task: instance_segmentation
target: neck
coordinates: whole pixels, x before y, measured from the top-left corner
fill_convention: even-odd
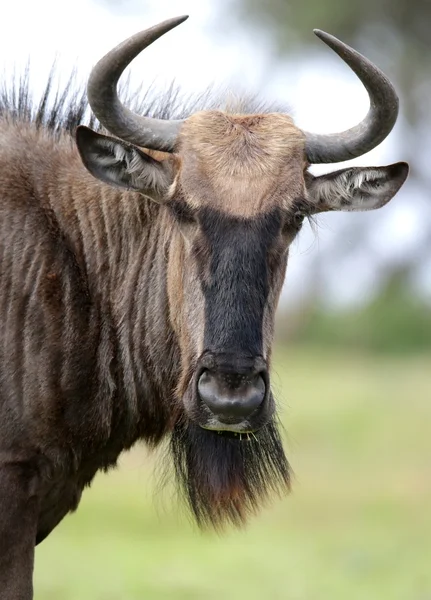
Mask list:
[[[100,325],[99,336],[99,383],[103,389],[102,394],[120,395],[127,405],[127,417],[131,422],[150,421],[160,423],[160,430],[153,435],[156,440],[168,426],[168,404],[172,399],[179,369],[179,354],[174,332],[170,323],[167,290],[167,273],[169,245],[176,232],[172,228],[171,217],[165,209],[139,194],[117,190],[97,182],[78,164],[58,172],[59,181],[56,190],[61,189],[62,193],[51,201],[61,226],[70,242],[87,279],[91,299],[95,303]]]

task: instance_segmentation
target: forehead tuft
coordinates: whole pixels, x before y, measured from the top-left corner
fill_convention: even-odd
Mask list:
[[[180,180],[185,199],[194,206],[210,205],[230,214],[247,217],[272,209],[276,203],[296,198],[301,193],[305,161],[305,136],[294,124],[290,116],[278,113],[247,115],[233,115],[218,111],[203,111],[194,114],[186,120],[181,130],[178,149],[182,165]]]

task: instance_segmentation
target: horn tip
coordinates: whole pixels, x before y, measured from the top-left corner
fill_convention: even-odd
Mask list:
[[[314,31],[313,32],[317,37],[323,41],[333,38],[333,36],[322,30],[316,28],[312,30]]]
[[[163,27],[163,26],[167,27],[166,31],[165,32],[170,30],[176,27],[181,24],[189,18],[189,15],[180,15],[182,16],[175,17],[167,20],[162,23],[159,24],[159,26]]]

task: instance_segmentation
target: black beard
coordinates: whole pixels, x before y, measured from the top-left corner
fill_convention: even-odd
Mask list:
[[[281,495],[290,489],[289,465],[285,455],[279,433],[274,423],[269,423],[254,433],[237,435],[220,433],[203,429],[190,421],[177,423],[172,434],[170,448],[173,458],[176,477],[181,490],[198,525],[203,528],[209,526],[219,529],[228,524],[239,526],[243,525],[249,516],[256,513],[267,501],[271,494]]]

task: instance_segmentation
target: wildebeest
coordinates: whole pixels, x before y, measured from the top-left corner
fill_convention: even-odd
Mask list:
[[[49,109],[47,95],[34,111],[25,85],[17,95],[4,93],[0,102],[1,319],[0,394],[0,587],[2,600],[31,599],[34,549],[79,502],[83,488],[89,485],[98,470],[114,466],[120,453],[141,439],[153,447],[168,437],[178,482],[199,525],[241,524],[271,493],[289,488],[289,469],[277,430],[269,375],[274,316],[285,273],[289,247],[305,218],[324,211],[377,209],[387,203],[405,182],[409,168],[404,162],[384,167],[349,168],[315,178],[308,170],[310,164],[339,162],[367,153],[389,134],[398,116],[398,98],[390,82],[372,63],[337,39],[319,30],[315,33],[351,67],[368,90],[371,108],[362,123],[340,134],[316,135],[299,130],[287,114],[268,111],[238,113],[217,108],[195,111],[184,119],[159,118],[129,111],[117,97],[118,78],[133,58],[151,43],[185,19],[175,18],[135,35],[107,54],[90,73],[87,100],[104,129],[95,131],[80,124],[73,139],[69,132],[82,122],[82,103],[72,99],[65,114],[61,114],[62,100]]]

